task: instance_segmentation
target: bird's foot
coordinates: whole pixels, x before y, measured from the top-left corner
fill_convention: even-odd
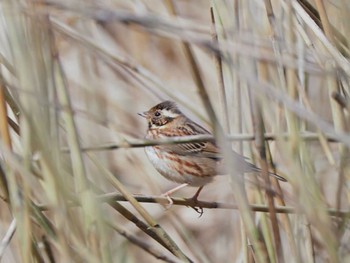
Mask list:
[[[204,212],[203,207],[200,206],[198,200],[199,193],[200,193],[203,187],[200,187],[197,191],[193,197],[186,199],[186,200],[190,202],[190,204],[189,206],[196,211],[199,215],[200,218],[202,216]]]
[[[199,218],[203,215],[204,211],[203,207],[199,206],[189,206],[196,211],[199,215]]]
[[[165,197],[168,201],[168,203],[166,204],[162,204],[166,210],[170,209],[174,203],[169,194],[168,193],[168,192],[165,193],[160,196]]]
[[[172,194],[179,190],[188,185],[189,184],[185,183],[183,184],[182,184],[172,189],[161,195],[162,197],[166,197],[169,202],[166,206],[165,204],[164,206],[166,210],[170,208],[171,208],[174,203],[170,196]]]

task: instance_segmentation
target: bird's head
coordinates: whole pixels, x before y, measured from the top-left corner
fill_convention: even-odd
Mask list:
[[[175,120],[182,116],[182,114],[175,103],[171,101],[165,101],[158,104],[147,111],[138,114],[146,119],[148,123],[149,129],[158,128],[162,128],[166,125],[171,123]]]

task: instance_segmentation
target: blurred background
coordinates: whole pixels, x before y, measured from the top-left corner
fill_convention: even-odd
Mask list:
[[[0,186],[1,193],[0,256],[2,262],[334,262],[350,262],[348,218],[349,214],[349,88],[350,67],[348,42],[350,35],[349,13],[350,5],[347,0],[267,0],[263,1],[247,0],[197,1],[175,0],[139,0],[63,1],[3,0],[0,4],[1,23],[0,38],[0,151],[1,155]],[[267,167],[286,178],[288,182],[269,180],[258,174],[247,174],[243,183],[238,175],[219,176],[201,192],[199,199],[225,208],[205,209],[202,216],[186,205],[174,205],[169,209],[153,200],[148,203],[133,198],[158,196],[177,185],[162,177],[149,162],[144,152],[147,122],[136,113],[145,111],[164,100],[173,100],[187,116],[213,131],[216,119],[207,114],[211,107],[233,149],[245,156],[259,167]],[[177,198],[190,198],[198,189],[188,186],[173,195]]]

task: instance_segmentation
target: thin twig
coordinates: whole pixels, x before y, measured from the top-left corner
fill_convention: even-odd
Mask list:
[[[5,251],[5,250],[8,246],[16,230],[16,219],[13,219],[4,237],[1,242],[0,249],[0,260],[1,260]]]
[[[256,136],[255,143],[260,156],[261,174],[264,180],[266,185],[271,185],[271,183],[268,168],[268,164],[266,156],[266,143],[264,139],[265,127],[263,113],[262,98],[258,96],[253,96],[254,104],[254,109],[253,113],[254,125]],[[269,217],[271,221],[272,232],[274,241],[270,242],[265,241],[268,249],[270,246],[270,251],[274,250],[277,258],[277,262],[283,261],[283,252],[281,244],[280,230],[279,227],[275,209],[275,203],[273,194],[268,190],[266,190],[266,199],[268,204],[269,210]],[[267,71],[268,73],[267,67],[265,63],[259,62],[258,67],[259,77],[266,81],[268,77]],[[271,14],[267,13],[270,20],[274,20],[274,16],[271,8]],[[275,263],[275,256],[270,254],[270,261]],[[269,5],[271,5],[270,1],[265,1],[267,11]]]
[[[150,146],[162,145],[173,144],[179,144],[193,142],[211,141],[215,141],[214,137],[210,135],[195,135],[191,136],[171,137],[164,139],[154,140],[138,139],[126,140],[120,143],[112,143],[101,145],[81,147],[81,151],[101,151],[116,150],[122,148],[140,148]],[[228,141],[252,141],[256,138],[251,134],[234,134],[226,136]],[[269,133],[265,133],[264,139],[268,141],[271,141],[279,139],[289,139],[290,134],[286,133],[278,134]],[[319,134],[313,133],[302,133],[299,135],[301,139],[308,141],[319,140]],[[338,140],[330,135],[325,134],[325,136],[329,142],[338,142]],[[62,151],[65,152],[69,152],[69,148],[63,148]]]
[[[174,205],[192,207],[198,207],[210,209],[238,210],[238,206],[235,204],[220,202],[194,200],[189,198],[179,198],[171,197]],[[168,204],[169,202],[168,198],[163,196],[146,195],[134,194],[133,196],[139,203],[162,204]],[[128,201],[122,194],[114,193],[106,193],[98,196],[97,199],[101,202],[110,204],[114,208],[115,202],[121,202]],[[287,206],[275,206],[276,213],[287,214],[297,214],[302,212],[293,207]],[[328,208],[327,211],[330,216],[339,217],[350,217],[350,211],[346,210],[338,210],[334,208]],[[259,204],[250,204],[249,209],[254,212],[258,212],[269,213],[269,209],[268,206]],[[50,205],[41,204],[36,207],[42,211],[46,211],[50,210]],[[71,206],[76,206],[80,204],[76,200],[70,203]],[[127,219],[134,222],[138,227],[141,221],[134,221],[127,217]],[[144,224],[145,228],[144,229],[140,228],[144,232],[148,225]],[[135,217],[131,212],[129,215]],[[124,211],[122,214],[125,215]]]
[[[238,206],[234,204],[219,202],[213,202],[188,199],[184,198],[173,198],[172,196],[173,205],[188,206],[193,207],[195,206],[210,209],[230,209],[237,210]],[[141,195],[133,195],[136,200],[141,203],[169,203],[167,197],[159,196],[155,196],[147,195],[149,196]],[[122,201],[127,201],[123,195],[115,193],[109,193],[98,196],[98,198],[101,202]],[[295,214],[299,212],[295,208],[287,206],[275,206],[276,213],[291,214]],[[330,216],[343,217],[350,217],[350,211],[344,210],[339,211],[338,209],[330,208],[327,210]],[[251,204],[250,209],[255,212],[262,212],[269,213],[269,208],[265,205],[255,204]]]
[[[177,24],[174,24],[171,31],[164,28],[159,29],[152,27],[141,27],[142,31],[151,32],[152,34],[176,40],[181,40],[195,44],[220,55],[225,59],[224,53],[238,54],[252,58],[263,60],[269,63],[276,64],[276,59],[274,55],[273,48],[269,45],[264,45],[264,39],[260,39],[254,40],[254,45],[251,44],[251,39],[247,39],[243,36],[239,36],[233,43],[228,40],[222,40],[219,46],[209,38],[207,33],[194,35],[194,33],[188,28],[181,27]],[[72,37],[81,44],[86,47],[92,45],[100,48],[100,47],[83,36],[81,40],[77,39],[77,32],[57,19],[51,18],[56,25],[54,25],[59,32],[71,38]],[[316,74],[331,74],[335,73],[331,71],[327,72],[318,65],[311,61],[311,57],[306,58],[304,71]],[[285,51],[279,61],[286,67],[296,68],[297,62],[295,53],[286,53],[289,51]],[[148,19],[155,19],[153,13],[152,18],[145,17],[145,24],[148,24]],[[93,52],[101,52],[105,53],[107,51],[96,50]],[[116,57],[116,55],[112,53],[111,58]],[[140,67],[140,64],[135,67]],[[131,15],[131,21],[133,16]],[[101,22],[98,19],[97,22]],[[175,94],[169,93],[169,94],[173,95]]]
[[[90,158],[96,166],[101,171],[103,175],[110,183],[116,189],[121,192],[125,199],[129,201],[130,203],[136,210],[144,219],[148,223],[148,228],[152,229],[157,236],[158,236],[162,243],[164,243],[171,253],[172,253],[177,257],[185,262],[194,262],[185,255],[175,242],[163,228],[149,213],[144,207],[139,204],[139,203],[134,197],[120,181],[106,168],[97,160],[95,156],[90,155]]]
[[[167,256],[160,251],[159,251],[147,242],[146,242],[142,239],[130,233],[125,229],[124,229],[115,223],[113,222],[106,222],[106,224],[107,224],[121,235],[123,236],[132,243],[144,250],[155,257],[156,258],[165,262],[174,263],[178,263],[183,262],[176,258],[172,259]]]
[[[349,77],[350,75],[350,63],[337,49],[330,41],[325,35],[315,22],[303,8],[298,1],[294,0],[293,0],[292,5],[295,11],[300,17],[309,27],[322,43],[324,46],[332,56],[335,61],[343,70]]]

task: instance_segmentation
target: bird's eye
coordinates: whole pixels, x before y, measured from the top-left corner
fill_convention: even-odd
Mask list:
[[[162,114],[158,111],[156,113],[155,111],[155,116],[158,117]]]

